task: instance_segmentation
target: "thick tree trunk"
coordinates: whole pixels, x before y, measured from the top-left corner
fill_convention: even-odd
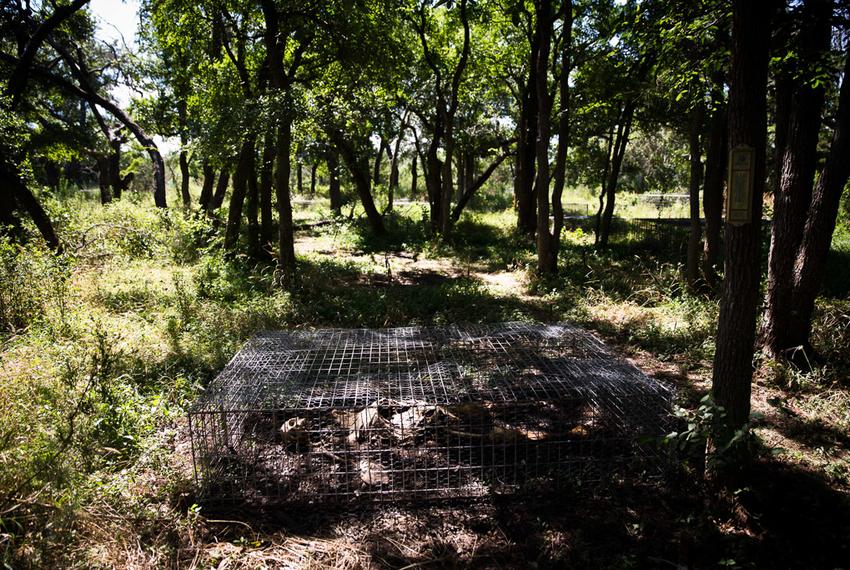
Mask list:
[[[835,128],[826,164],[815,186],[809,216],[805,227],[803,240],[794,266],[794,281],[795,287],[786,340],[789,346],[801,346],[811,353],[810,337],[816,297],[821,286],[838,213],[842,194],[846,187],[850,173],[850,129],[850,68],[850,51],[847,52],[844,68]]]
[[[710,125],[709,140],[706,153],[705,172],[705,178],[703,192],[703,207],[705,219],[705,235],[703,253],[703,277],[709,287],[713,290],[717,287],[719,280],[717,269],[720,247],[720,237],[722,225],[723,195],[724,182],[728,157],[728,139],[726,107],[721,94],[715,98]]]
[[[342,198],[340,186],[339,171],[339,158],[337,148],[333,148],[328,151],[327,158],[327,163],[329,175],[329,189],[330,207],[335,216],[341,216]]]
[[[817,147],[826,90],[823,86],[812,87],[811,77],[804,75],[800,84],[795,87],[785,133],[785,145],[778,187],[774,193],[774,205],[763,338],[766,351],[773,357],[779,357],[799,346],[790,343],[788,337],[792,306],[795,260],[801,244],[812,194],[812,187],[817,165]],[[804,9],[805,19],[801,33],[800,57],[803,67],[818,65],[830,47],[832,4],[831,0],[807,0]]]
[[[704,117],[703,107],[700,103],[692,112],[689,140],[689,160],[690,166],[689,195],[690,230],[687,250],[686,269],[686,279],[691,292],[697,292],[700,284],[700,251],[702,227],[701,223],[699,191],[702,180],[701,145],[700,136],[703,127]]]
[[[274,128],[269,128],[265,133],[261,158],[262,162],[260,169],[260,240],[263,248],[273,243],[274,238],[273,227],[273,211],[272,198],[274,175],[275,147],[275,133]]]
[[[112,201],[112,197],[110,189],[110,183],[111,179],[110,172],[110,156],[99,156],[97,160],[100,200],[102,205],[106,205]]]
[[[49,217],[37,199],[31,192],[12,166],[6,163],[6,157],[0,157],[0,191],[10,193],[12,197],[2,200],[5,204],[0,208],[3,212],[1,217],[9,217],[10,205],[16,203],[28,213],[48,245],[53,250],[59,252],[62,248]]]
[[[733,0],[732,68],[729,101],[729,145],[733,148],[743,144],[753,148],[754,172],[752,183],[752,222],[738,226],[726,224],[724,246],[725,259],[723,288],[720,305],[713,372],[712,393],[714,401],[725,410],[725,425],[713,434],[713,447],[718,448],[728,441],[734,432],[749,421],[754,346],[759,290],[761,258],[761,218],[766,169],[766,98],[769,44],[771,29],[771,1]]]
[[[214,212],[222,206],[228,187],[230,174],[229,171],[229,165],[225,165],[220,172],[214,193],[206,209],[210,213]]]
[[[205,159],[202,164],[203,182],[199,200],[199,204],[202,210],[205,210],[208,206],[212,198],[214,185],[215,185],[215,170],[209,161]]]
[[[242,144],[233,178],[233,190],[228,211],[228,217],[225,234],[224,245],[226,249],[232,249],[238,241],[241,224],[243,207],[248,190],[248,182],[250,167],[254,151],[254,140],[252,134]]]

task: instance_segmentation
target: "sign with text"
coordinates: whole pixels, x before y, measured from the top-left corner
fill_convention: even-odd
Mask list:
[[[727,185],[726,214],[726,222],[733,225],[742,225],[752,222],[752,210],[755,160],[754,149],[746,145],[738,145],[730,151],[729,170]]]

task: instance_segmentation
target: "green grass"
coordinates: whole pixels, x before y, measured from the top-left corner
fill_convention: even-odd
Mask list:
[[[559,278],[543,282],[533,278],[534,245],[514,232],[514,213],[489,207],[467,211],[450,236],[434,241],[428,235],[421,205],[403,206],[387,218],[388,235],[376,238],[355,211],[354,219],[299,232],[299,238],[319,242],[314,249],[299,244],[299,278],[291,293],[274,286],[274,265],[238,255],[223,255],[212,221],[201,215],[153,208],[148,199],[129,199],[103,208],[91,198],[76,194],[46,201],[67,246],[65,257],[54,258],[33,239],[22,247],[5,243],[0,246],[0,322],[2,326],[0,401],[5,404],[0,425],[0,559],[14,566],[109,566],[120,548],[140,548],[154,560],[168,560],[179,542],[164,540],[158,527],[180,537],[197,531],[198,515],[193,509],[192,472],[185,453],[170,452],[185,435],[185,412],[200,392],[249,336],[261,329],[320,327],[371,327],[515,320],[571,320],[596,330],[628,352],[643,351],[684,371],[705,375],[713,353],[716,301],[686,293],[681,266],[676,257],[651,255],[638,244],[621,243],[603,254],[592,247],[592,237],[580,230],[565,233]],[[840,280],[831,278],[819,307],[815,338],[836,363],[828,377],[806,377],[801,381],[830,394],[814,399],[808,391],[789,392],[813,415],[838,428],[848,425],[835,384],[846,369],[841,344],[850,341],[850,306]],[[846,477],[845,455],[831,456],[820,468],[834,480]],[[102,533],[89,514],[115,516],[119,537]],[[295,215],[300,219],[323,219],[328,214],[321,202],[310,202]],[[849,252],[845,233],[838,232],[832,255],[840,267]],[[505,288],[487,285],[486,274],[509,277]]]

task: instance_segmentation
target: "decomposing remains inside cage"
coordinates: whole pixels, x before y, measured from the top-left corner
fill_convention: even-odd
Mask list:
[[[672,391],[612,354],[593,335],[568,324],[546,325],[510,323],[494,325],[260,333],[246,344],[221,373],[189,414],[195,469],[204,496],[210,499],[237,499],[261,503],[347,501],[360,497],[399,499],[479,496],[494,493],[553,490],[564,485],[600,480],[620,474],[658,475],[665,465],[657,441],[668,429]]]

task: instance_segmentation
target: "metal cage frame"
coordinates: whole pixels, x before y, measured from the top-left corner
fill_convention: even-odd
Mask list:
[[[204,499],[248,501],[257,504],[343,502],[358,499],[395,500],[473,497],[527,491],[539,493],[569,484],[597,481],[620,475],[657,476],[663,472],[667,456],[657,442],[670,428],[673,390],[612,353],[589,332],[568,324],[503,323],[486,325],[260,332],[244,345],[188,413],[196,480]]]

